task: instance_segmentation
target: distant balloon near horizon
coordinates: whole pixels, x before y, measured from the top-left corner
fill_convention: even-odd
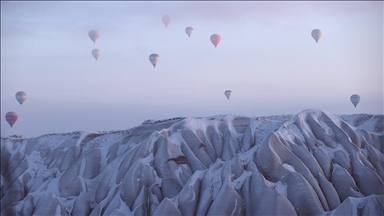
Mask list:
[[[357,94],[353,94],[350,98],[350,100],[356,109],[357,104],[360,102],[361,97]]]
[[[27,98],[27,94],[25,92],[21,91],[17,92],[15,95],[16,99],[20,104],[21,105],[24,103]]]
[[[98,49],[93,49],[92,52],[92,54],[96,61],[97,61],[100,55],[101,55],[101,51]]]
[[[100,35],[100,32],[97,30],[90,30],[88,34],[90,38],[94,43],[95,45],[95,42],[99,39]]]
[[[159,55],[154,53],[149,56],[149,60],[154,67],[155,68],[160,59]]]
[[[312,30],[311,34],[314,39],[315,39],[315,40],[317,44],[320,38],[321,38],[323,33],[322,34],[322,30],[318,29],[313,29],[315,30]]]
[[[16,113],[12,111],[10,112],[9,112],[5,115],[6,121],[10,124],[11,128],[12,128],[16,121],[17,121],[18,117],[17,113]]]
[[[220,43],[221,39],[221,36],[218,34],[212,34],[210,37],[211,42],[212,42],[215,47],[216,48],[218,47],[216,46]]]
[[[194,30],[192,27],[187,27],[185,30],[186,33],[189,37],[189,39],[192,34],[193,34]]]
[[[230,90],[226,90],[224,93],[228,100],[229,100],[232,94],[232,91]]]
[[[171,21],[171,19],[170,15],[163,15],[162,17],[162,21],[166,27],[166,29]]]

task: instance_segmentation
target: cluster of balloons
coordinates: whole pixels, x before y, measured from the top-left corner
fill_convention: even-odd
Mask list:
[[[220,34],[213,34],[210,36],[210,40],[216,49],[222,38]],[[311,33],[311,35],[316,42],[317,43],[322,36],[323,34],[322,30],[318,29],[313,29]],[[160,59],[159,55],[155,53],[149,55],[149,60],[150,62],[153,66],[155,68]],[[92,41],[95,43],[100,36],[100,32],[97,30],[91,30],[88,34]],[[167,29],[168,27],[172,20],[170,16],[171,15],[163,15],[161,19]],[[350,98],[356,109],[357,104],[360,100],[360,96],[356,95],[352,95],[351,98]],[[194,32],[194,28],[189,26],[184,30],[190,39],[191,36]],[[94,49],[93,51],[92,49],[92,54],[96,60],[98,59],[102,52],[98,49]],[[227,90],[223,93],[227,98],[229,100],[232,94],[232,90]]]
[[[7,113],[6,114],[5,118],[12,128],[18,119],[18,114],[12,111]],[[95,43],[100,37],[100,30],[89,30],[88,35],[95,45]],[[318,29],[312,29],[311,35],[317,44],[323,34],[322,30]],[[149,55],[149,62],[153,65],[154,69],[158,63],[160,59],[160,55],[153,53]],[[18,91],[15,96],[17,101],[22,105],[27,98],[27,94],[22,91]],[[210,36],[210,40],[216,49],[222,38],[219,34],[213,34]],[[350,100],[356,109],[356,107],[361,99],[359,95],[353,94],[350,98]],[[171,22],[171,17],[168,15],[164,15],[161,20],[165,24],[166,29]],[[101,54],[101,51],[98,49],[93,49],[91,53],[95,59],[97,61]],[[194,28],[189,26],[184,29],[189,38],[194,32]],[[225,97],[229,100],[232,95],[232,91],[227,89],[224,93]]]
[[[9,123],[11,127],[15,124],[18,119],[18,114],[15,112],[11,111],[7,113],[6,112],[5,118],[8,123]],[[19,102],[21,106],[25,101],[27,98],[27,94],[25,92],[21,91],[18,91],[15,96],[17,101]]]
[[[94,45],[100,36],[100,31],[98,30],[91,30],[87,33],[90,38],[94,43]],[[159,55],[155,53],[154,53],[149,56],[149,60],[150,62],[154,67],[155,68],[160,59]],[[221,36],[218,34],[212,34],[210,38],[211,41],[215,47],[216,49],[221,40]],[[166,15],[162,16],[162,21],[166,27],[167,28],[171,21],[171,17],[169,15]],[[101,51],[98,49],[93,49],[91,53],[95,59],[97,61],[101,54]],[[189,38],[190,38],[194,31],[194,27],[186,27],[185,31]]]

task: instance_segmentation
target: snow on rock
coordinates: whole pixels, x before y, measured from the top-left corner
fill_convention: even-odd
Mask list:
[[[208,117],[180,117],[161,120],[147,120],[141,125],[130,130],[103,132],[76,132],[64,134],[51,134],[33,138],[1,137],[1,215],[325,215],[384,215],[384,116],[364,114],[344,115],[334,115],[320,110],[308,109],[294,115],[252,117],[229,115],[220,115]]]

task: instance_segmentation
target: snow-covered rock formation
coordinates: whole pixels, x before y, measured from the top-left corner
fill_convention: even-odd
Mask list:
[[[310,109],[293,116],[289,115],[262,117],[249,117],[229,115],[200,118],[176,118],[159,121],[148,120],[138,127],[123,131],[101,132],[77,132],[66,134],[53,134],[25,139],[6,137],[1,142],[1,215],[231,215],[384,215],[384,116],[363,114],[347,115],[333,115],[323,111]]]

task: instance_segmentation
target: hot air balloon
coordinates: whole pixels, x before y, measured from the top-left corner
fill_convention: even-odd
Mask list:
[[[192,27],[187,27],[185,30],[185,31],[189,37],[193,34],[194,30]]]
[[[312,30],[311,34],[314,39],[315,39],[316,43],[318,43],[318,41],[322,36],[322,31],[319,29],[315,29],[313,30]]]
[[[93,57],[97,60],[100,55],[101,55],[101,51],[98,49],[93,49],[92,52]]]
[[[18,115],[14,112],[10,111],[12,112],[8,112],[5,117],[7,122],[9,123],[11,127],[14,125],[18,118]]]
[[[225,93],[224,93],[228,100],[229,100],[232,94],[232,91],[230,90],[226,90]]]
[[[20,91],[18,92],[17,92],[15,96],[17,101],[20,103],[21,106],[27,98],[27,94],[25,92],[21,91]]]
[[[95,45],[95,43],[98,39],[100,36],[100,32],[97,30],[90,30],[88,34],[90,38],[94,43]]]
[[[212,34],[214,35],[211,35],[210,39],[211,41],[215,47],[216,48],[218,44],[219,44],[221,40],[221,36],[217,34]]]
[[[154,69],[157,63],[158,63],[160,58],[159,55],[154,53],[155,54],[151,54],[149,57],[149,60],[154,67]]]
[[[163,15],[162,17],[162,21],[165,25],[166,27],[167,29],[167,27],[171,21],[171,17],[168,15]]]
[[[360,96],[356,94],[353,94],[350,98],[350,100],[355,107],[355,109],[357,105],[360,101]]]

